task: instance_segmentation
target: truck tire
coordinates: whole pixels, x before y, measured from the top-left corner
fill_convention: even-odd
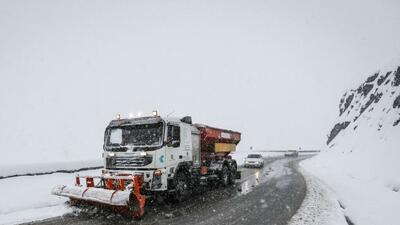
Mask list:
[[[230,171],[228,183],[229,185],[233,185],[235,182],[236,175],[237,171],[237,167],[236,164],[232,164]]]
[[[230,172],[228,167],[227,165],[223,165],[220,173],[220,181],[223,186],[227,186],[229,183]]]
[[[186,173],[182,171],[179,171],[175,176],[174,182],[175,184],[175,193],[173,197],[175,201],[180,202],[182,202],[189,198],[189,197],[191,194],[191,187],[189,179]]]

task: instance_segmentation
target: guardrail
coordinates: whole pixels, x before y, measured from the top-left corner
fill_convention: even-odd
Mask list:
[[[46,172],[27,173],[10,175],[2,176],[0,176],[0,180],[3,179],[18,177],[27,176],[33,176],[48,175],[56,173],[74,173],[83,171],[99,169],[103,168],[103,166],[95,166],[93,167],[88,167],[76,169],[67,170],[65,169],[58,170]]]
[[[253,152],[271,152],[282,153],[291,152],[306,153],[318,153],[322,151],[320,150],[257,150]]]

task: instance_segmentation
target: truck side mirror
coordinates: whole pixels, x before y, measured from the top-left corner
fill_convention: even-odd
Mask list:
[[[169,147],[173,147],[175,148],[180,146],[180,141],[178,140],[174,140],[170,139],[172,140],[167,140],[166,145]]]
[[[173,138],[167,138],[167,139],[164,143],[166,146],[171,147],[172,139]]]
[[[175,148],[180,146],[180,141],[178,140],[174,140],[171,142],[171,146]]]

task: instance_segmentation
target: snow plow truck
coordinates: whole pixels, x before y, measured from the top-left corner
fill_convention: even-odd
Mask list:
[[[233,184],[236,179],[240,179],[240,173],[237,169],[237,162],[231,158],[230,153],[234,151],[241,138],[241,133],[230,130],[216,128],[200,124],[192,124],[192,118],[188,116],[181,118],[167,117],[163,118],[153,111],[153,116],[145,117],[121,119],[119,116],[110,122],[105,131],[103,158],[104,168],[99,176],[80,176],[76,174],[74,185],[60,185],[53,188],[52,194],[69,198],[72,205],[87,204],[109,206],[124,214],[137,218],[144,216],[146,201],[162,196],[174,199],[178,201],[184,201],[190,197],[193,189],[202,185],[213,186],[217,184],[225,186]]]

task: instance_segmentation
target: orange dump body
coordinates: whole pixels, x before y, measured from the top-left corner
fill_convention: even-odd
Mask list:
[[[241,138],[241,134],[240,132],[212,127],[200,124],[194,124],[200,131],[201,158],[203,163],[212,161],[217,158],[221,158],[228,157],[228,155],[236,149],[236,145],[240,142]]]

